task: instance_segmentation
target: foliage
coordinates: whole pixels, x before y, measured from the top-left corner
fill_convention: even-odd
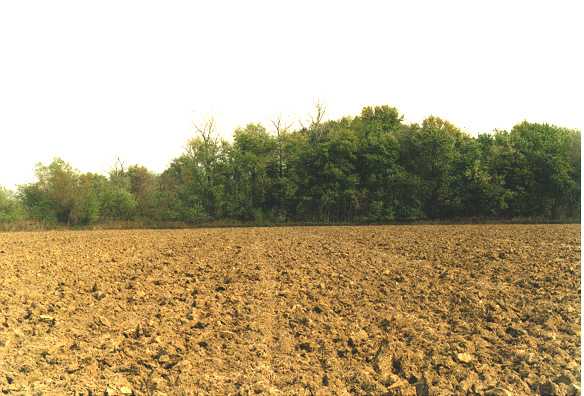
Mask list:
[[[13,222],[22,219],[24,214],[23,209],[20,202],[17,198],[14,193],[4,188],[0,187],[0,223],[4,223]]]
[[[432,115],[420,124],[406,124],[397,109],[387,106],[365,107],[359,116],[324,121],[325,108],[319,105],[309,122],[296,131],[284,126],[280,121],[274,122],[273,134],[260,124],[251,124],[235,130],[232,144],[218,138],[213,120],[196,127],[196,135],[188,142],[184,153],[173,160],[168,168],[158,176],[139,164],[125,168],[121,162],[106,176],[79,172],[59,158],[47,165],[38,164],[36,171],[37,182],[19,187],[17,195],[0,188],[0,223],[28,218],[51,224],[82,225],[119,221],[206,223],[210,222],[237,221],[267,224],[282,222],[363,222],[372,223],[424,219],[440,219],[474,217],[493,218],[533,217],[553,219],[580,217],[580,132],[550,125],[522,122],[508,131],[498,131],[473,137],[447,121]]]

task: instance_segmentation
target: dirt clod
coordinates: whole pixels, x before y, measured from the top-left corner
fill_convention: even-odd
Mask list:
[[[42,322],[47,323],[50,325],[54,325],[56,322],[55,318],[53,316],[49,315],[39,315],[39,320]]]
[[[458,361],[462,362],[463,363],[468,363],[472,362],[473,358],[473,357],[470,353],[466,353],[458,353],[457,356]]]
[[[485,392],[485,396],[513,396],[513,393],[508,390],[507,389],[498,387],[499,388],[494,388],[486,390]]]
[[[98,301],[103,299],[104,297],[105,299],[106,294],[105,292],[97,290],[99,291],[93,291],[92,296]]]

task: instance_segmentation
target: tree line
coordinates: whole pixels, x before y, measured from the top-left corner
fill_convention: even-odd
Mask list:
[[[580,131],[544,124],[522,122],[508,131],[503,130],[472,136],[445,120],[432,116],[417,124],[406,124],[397,109],[387,106],[365,107],[359,116],[324,121],[324,107],[317,105],[312,120],[295,128],[276,120],[268,129],[260,124],[250,124],[234,131],[232,143],[219,138],[213,120],[197,126],[195,136],[189,141],[183,154],[173,160],[161,174],[156,174],[139,165],[125,167],[120,163],[106,175],[79,172],[63,160],[57,159],[47,165],[39,164],[36,169],[37,181],[19,186],[16,193],[0,188],[0,223],[27,219],[49,224],[88,225],[107,221],[132,220],[197,224],[228,220],[264,224],[304,222],[319,223],[349,222],[370,223],[432,219],[471,218],[512,218],[575,219],[580,216]]]

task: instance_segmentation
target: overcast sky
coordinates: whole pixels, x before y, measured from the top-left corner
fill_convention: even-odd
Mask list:
[[[278,115],[290,121],[305,118],[317,99],[326,105],[329,118],[358,114],[364,105],[389,104],[398,108],[409,122],[418,122],[430,114],[441,116],[473,134],[508,128],[524,119],[583,129],[583,30],[581,1],[388,1],[232,1],[23,1],[0,1],[0,185],[11,187],[33,180],[35,163],[60,156],[81,171],[107,172],[119,155],[127,164],[140,163],[159,173],[182,151],[187,139],[193,135],[192,122],[213,114],[224,137],[230,136],[234,128],[252,121],[267,124]]]

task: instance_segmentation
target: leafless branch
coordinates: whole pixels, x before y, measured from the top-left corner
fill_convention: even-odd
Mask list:
[[[313,113],[308,116],[306,123],[301,120],[298,121],[302,129],[308,130],[310,128],[316,128],[320,126],[324,119],[326,112],[326,106],[319,100],[315,103]]]
[[[311,119],[313,125],[315,126],[319,126],[323,120],[326,113],[326,108],[319,100],[315,105],[314,114]]]
[[[210,117],[200,123],[193,122],[193,126],[195,130],[201,137],[205,143],[209,143],[215,140],[216,138],[215,134],[216,130],[216,124],[214,118]]]
[[[288,132],[291,127],[292,127],[293,123],[285,124],[280,116],[275,119],[276,120],[271,120],[271,122],[275,130],[277,136],[279,137],[284,133]]]

